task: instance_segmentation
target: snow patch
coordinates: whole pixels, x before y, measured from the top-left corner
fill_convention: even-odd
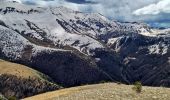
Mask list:
[[[149,46],[148,50],[149,48],[149,53],[152,54],[162,54],[163,55],[167,53],[168,52],[168,48],[165,44],[159,45],[160,44],[156,45],[158,44],[150,46]]]

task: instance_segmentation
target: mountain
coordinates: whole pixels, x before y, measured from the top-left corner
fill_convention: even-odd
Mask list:
[[[170,89],[166,88],[158,87],[142,87],[142,92],[140,93],[135,93],[137,92],[132,89],[134,87],[131,85],[127,85],[111,83],[105,83],[103,84],[99,84],[82,86],[59,90],[42,94],[27,98],[22,99],[25,100],[62,100],[129,100],[127,99],[132,100],[168,100],[170,96],[169,94]]]
[[[63,7],[43,7],[35,5],[26,5],[15,2],[9,2],[1,1],[0,6],[0,58],[8,60],[28,66],[41,72],[49,76],[57,83],[61,84],[65,87],[76,86],[86,84],[98,83],[102,81],[110,81],[115,82],[119,81],[127,84],[131,84],[137,81],[141,81],[143,85],[158,86],[170,86],[170,29],[164,29],[162,30],[150,28],[146,23],[132,22],[122,22],[110,20],[98,13],[85,13],[73,10]]]

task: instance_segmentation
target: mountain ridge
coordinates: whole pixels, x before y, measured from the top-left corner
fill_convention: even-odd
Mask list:
[[[35,99],[44,100],[54,100],[52,99],[59,100],[73,100],[78,99],[85,100],[89,99],[96,100],[102,99],[111,100],[128,100],[126,99],[135,100],[152,100],[156,99],[161,100],[168,100],[169,98],[169,88],[157,87],[147,87],[143,86],[142,89],[141,93],[137,93],[131,88],[135,87],[131,85],[127,85],[112,83],[102,83],[100,84],[88,85],[76,87],[69,88],[67,89],[63,89],[46,93],[30,97],[22,99],[25,100],[37,100]]]
[[[0,57],[8,60],[26,65],[41,72],[50,76],[54,81],[67,87],[90,83],[97,83],[104,80],[114,82],[119,81],[130,85],[136,81],[141,81],[144,85],[157,86],[170,86],[169,75],[168,71],[170,67],[169,61],[170,53],[170,30],[168,29],[162,30],[154,29],[143,23],[131,22],[125,22],[111,21],[98,13],[85,13],[76,11],[63,7],[42,7],[10,2],[5,2],[0,5]]]

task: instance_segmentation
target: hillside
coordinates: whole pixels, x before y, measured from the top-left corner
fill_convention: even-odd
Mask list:
[[[157,87],[143,87],[142,91],[141,93],[137,93],[133,90],[132,89],[133,86],[131,85],[127,85],[112,83],[106,83],[104,84],[90,85],[77,87],[66,89],[46,93],[31,97],[23,99],[24,100],[169,100],[170,96],[170,90],[169,88]]]
[[[27,78],[38,78],[43,80],[45,78],[45,74],[43,79],[43,74],[26,66],[23,65],[10,62],[0,59],[0,75],[4,74],[13,75],[18,77]]]
[[[61,87],[49,81],[51,80],[45,75],[26,66],[5,61],[4,60],[0,60],[0,93],[2,93],[6,98],[13,97],[13,96],[17,98],[21,98],[30,96],[41,93],[58,89],[62,88]]]
[[[144,23],[136,22],[121,22],[109,19],[98,13],[86,13],[72,10],[65,7],[43,7],[36,5],[27,5],[15,2],[5,1],[0,1],[0,58],[9,60],[10,61],[28,66],[47,75],[57,83],[65,87],[78,86],[84,84],[92,84],[102,82],[100,81],[120,82],[128,84],[132,84],[137,81],[141,81],[143,85],[154,86],[163,86],[170,87],[170,38],[170,29],[164,29],[160,30],[151,27]]]

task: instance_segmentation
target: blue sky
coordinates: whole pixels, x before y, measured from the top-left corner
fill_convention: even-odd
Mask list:
[[[114,20],[125,21],[135,21],[146,22],[153,26],[166,27],[170,27],[170,0],[15,0],[21,2],[21,3],[47,6],[64,6],[70,8],[74,10],[78,10],[84,12],[96,12],[100,13],[109,18]]]

